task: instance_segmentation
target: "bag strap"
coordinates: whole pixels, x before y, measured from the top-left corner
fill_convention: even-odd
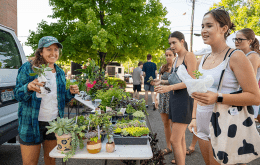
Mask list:
[[[225,65],[223,67],[221,74],[219,83],[217,91],[221,91],[222,87],[223,79],[226,67],[227,67],[229,60],[231,56],[237,49],[235,49],[229,54],[230,55],[226,58],[227,54],[226,53],[224,60],[226,59],[225,63]],[[228,52],[227,53],[228,53],[231,48],[229,48]]]
[[[175,60],[173,70],[175,70],[177,64],[178,56],[177,56]]]

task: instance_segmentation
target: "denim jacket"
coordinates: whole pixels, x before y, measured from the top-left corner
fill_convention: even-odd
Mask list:
[[[35,73],[32,69],[32,65],[30,62],[26,62],[20,67],[18,71],[18,75],[16,81],[16,86],[14,92],[15,97],[19,102],[18,115],[18,119],[19,123],[18,130],[20,138],[25,142],[36,142],[34,143],[40,142],[40,134],[38,117],[41,103],[41,98],[36,98],[36,92],[32,91],[28,91],[27,87],[29,83],[33,81],[38,76],[30,76],[29,73]],[[57,91],[57,95],[59,115],[62,118],[64,114],[65,103],[70,101],[75,95],[71,94],[69,90],[66,90],[66,80],[65,76],[64,71],[55,64],[56,74]]]

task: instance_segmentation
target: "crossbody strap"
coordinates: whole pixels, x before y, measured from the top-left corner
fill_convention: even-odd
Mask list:
[[[178,55],[175,59],[174,64],[171,70],[171,73],[175,70],[178,58]]]
[[[227,53],[225,56],[224,61],[226,58],[225,65],[223,67],[221,74],[219,83],[217,91],[221,91],[222,87],[223,79],[225,71],[226,68],[228,63],[231,56],[237,49],[234,49],[229,55],[226,59]],[[229,51],[231,48],[227,51],[229,52]]]

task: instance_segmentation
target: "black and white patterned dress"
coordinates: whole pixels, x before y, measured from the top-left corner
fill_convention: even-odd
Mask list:
[[[158,109],[159,113],[164,113],[169,114],[169,105],[170,93],[168,92],[166,93],[159,94],[159,104]],[[161,76],[161,80],[168,80],[168,77],[170,73],[168,72],[164,72]],[[159,72],[159,74],[161,70],[160,68]]]

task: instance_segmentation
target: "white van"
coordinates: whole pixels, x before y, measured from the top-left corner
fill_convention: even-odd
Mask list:
[[[18,134],[18,102],[19,101],[15,100],[13,91],[15,87],[18,70],[21,66],[21,65],[27,61],[24,52],[20,43],[13,29],[7,27],[0,24],[0,97],[1,95],[0,102],[0,145],[8,141],[11,142],[15,142],[15,138]]]

